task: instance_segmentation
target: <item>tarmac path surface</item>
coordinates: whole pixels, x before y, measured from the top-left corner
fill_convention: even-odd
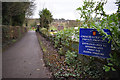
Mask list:
[[[41,49],[39,45],[39,44],[35,31],[29,31],[29,32],[25,34],[25,35],[21,40],[17,42],[11,47],[9,49],[2,53],[2,74],[3,78],[47,78],[51,77],[49,70],[45,67],[44,66],[43,58],[43,54]]]

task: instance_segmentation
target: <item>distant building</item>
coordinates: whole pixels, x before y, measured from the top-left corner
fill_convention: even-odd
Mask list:
[[[69,27],[76,27],[80,25],[80,22],[78,22],[75,20],[71,20],[59,19],[54,19],[52,23],[51,22],[50,26],[54,26],[55,27],[59,30],[65,29],[64,28],[64,27],[68,28]]]

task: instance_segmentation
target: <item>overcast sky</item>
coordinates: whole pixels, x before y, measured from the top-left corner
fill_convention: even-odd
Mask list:
[[[53,18],[57,19],[55,18],[60,19],[61,18],[74,20],[79,19],[79,16],[78,11],[76,11],[77,8],[82,6],[83,4],[83,0],[35,0],[36,8],[34,12],[34,16],[33,14],[32,18],[39,18],[39,14],[38,16],[40,10],[44,9],[42,8],[47,8],[52,13],[53,17]],[[116,4],[114,4],[116,0],[108,0],[107,4],[104,6],[104,9],[107,14],[115,13],[117,11],[117,7]],[[99,1],[97,0],[96,0],[94,1]]]

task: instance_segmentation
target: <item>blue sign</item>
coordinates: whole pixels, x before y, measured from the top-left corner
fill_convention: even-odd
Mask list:
[[[79,43],[79,54],[82,54],[92,56],[96,56],[105,58],[109,58],[110,57],[109,54],[111,50],[111,43],[112,42],[108,43],[108,39],[103,40],[102,38],[103,36],[102,37],[96,29],[88,29],[80,28],[80,32],[79,36],[80,34]],[[109,35],[110,35],[110,31],[108,29],[104,29],[104,32],[108,34]]]

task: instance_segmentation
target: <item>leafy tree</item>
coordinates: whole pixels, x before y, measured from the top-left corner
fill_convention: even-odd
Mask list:
[[[17,25],[22,26],[22,25],[24,22],[25,17],[25,13],[21,13],[20,15],[13,16],[12,19],[12,26],[16,26]]]
[[[119,29],[120,27],[120,1],[118,0],[116,0],[116,3],[118,7],[117,14],[118,12],[117,17],[118,15],[118,19],[119,23],[118,21],[119,25]]]
[[[25,15],[26,18],[25,19],[26,26],[28,26],[28,19],[31,15],[32,16],[36,6],[35,7],[34,0],[30,0],[32,1],[30,2],[26,12]]]
[[[28,15],[26,16],[30,15],[29,16],[32,15],[33,11],[31,10],[33,6],[31,6],[32,4],[32,2],[2,2],[2,24],[5,25],[20,25],[20,27],[23,23],[25,19],[25,15]]]
[[[51,12],[46,8],[44,9],[43,10],[39,12],[40,20],[39,18],[40,22],[41,27],[47,28],[48,30],[49,26],[49,25],[53,20]]]
[[[61,20],[66,20],[64,18],[60,18],[62,19],[58,19]]]
[[[116,2],[117,5],[118,3],[118,8],[117,12],[110,15],[108,15],[105,13],[103,8],[104,4],[106,4],[107,1],[103,0],[101,0],[99,3],[98,1],[96,6],[95,7],[95,2],[92,1],[94,0],[84,0],[84,5],[81,7],[77,8],[77,11],[78,9],[81,13],[81,18],[85,19],[84,20],[84,22],[82,26],[82,27],[89,28],[94,28],[98,30],[103,36],[104,34],[106,39],[107,38],[112,41],[111,48],[112,46],[112,50],[110,56],[112,57],[107,59],[108,65],[107,63],[104,67],[105,71],[110,71],[110,70],[114,71],[116,70],[120,75],[120,30],[119,26],[120,22],[119,24],[120,20],[119,16],[120,14],[119,15],[120,11],[119,13],[120,9],[119,11],[120,7],[120,1],[118,0]],[[104,29],[109,29],[111,31],[111,35],[107,35],[103,30]],[[92,14],[95,13],[95,15],[93,18]]]

